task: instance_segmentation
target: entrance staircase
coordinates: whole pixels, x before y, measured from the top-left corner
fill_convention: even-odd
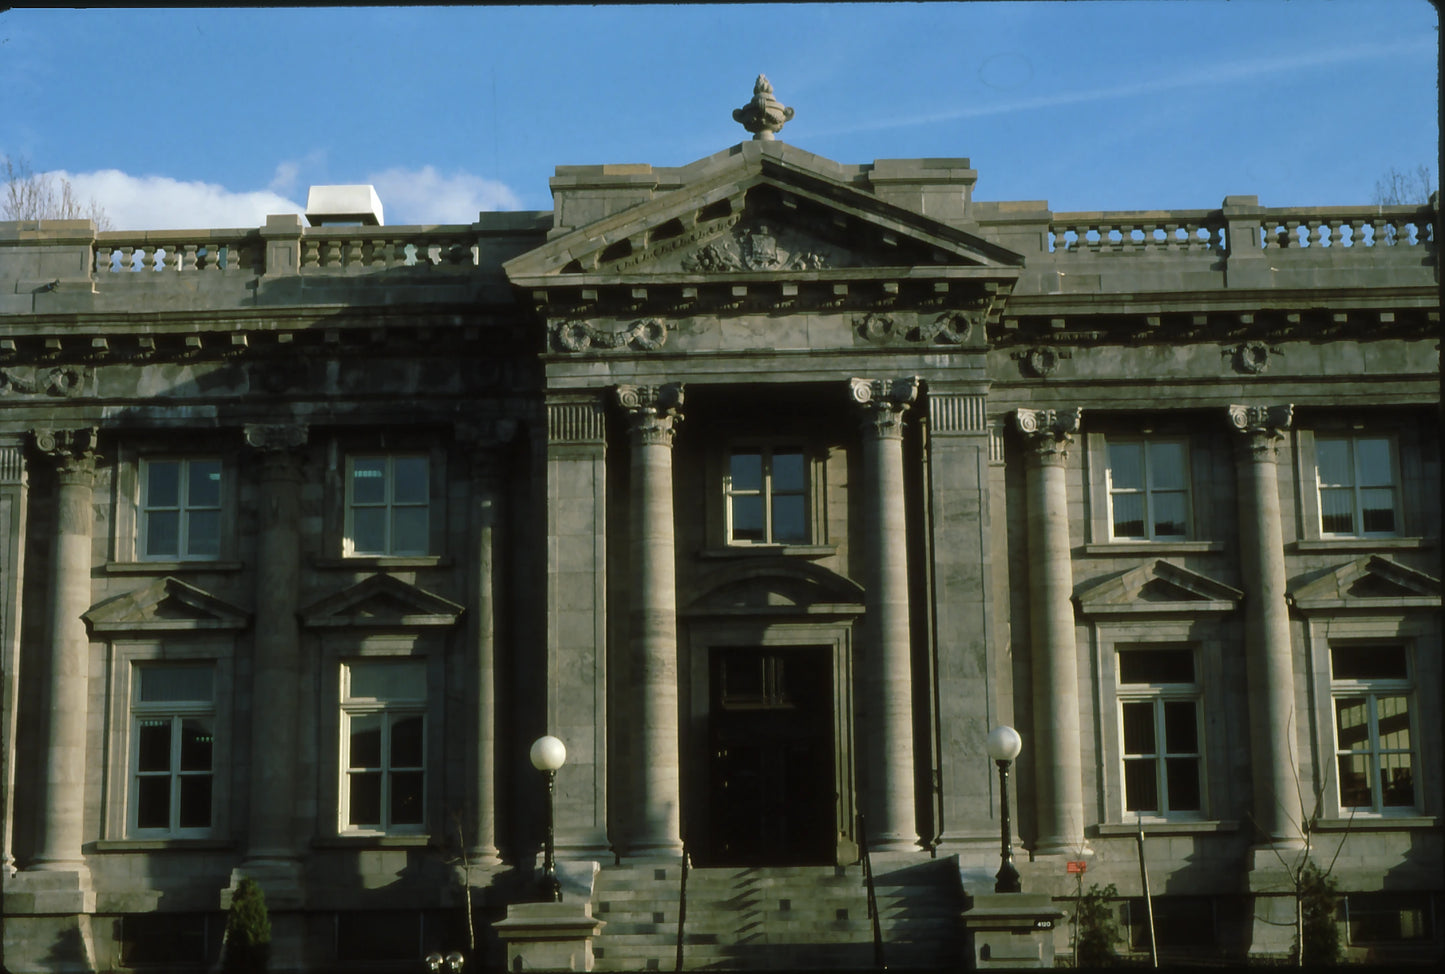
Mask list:
[[[875,969],[873,932],[861,866],[693,868],[688,875],[682,970],[830,969],[839,972]],[[955,860],[909,861],[893,867],[875,857],[875,886],[886,965],[892,971],[955,969],[961,967],[963,946],[961,926],[962,896]],[[607,923],[593,944],[597,971],[676,971],[681,865],[671,863],[603,867],[596,879],[592,914]]]

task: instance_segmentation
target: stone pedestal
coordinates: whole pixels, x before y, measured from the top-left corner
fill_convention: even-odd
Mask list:
[[[606,923],[592,917],[590,903],[564,903],[522,903],[509,906],[506,919],[492,924],[505,945],[507,971],[592,971],[594,966],[592,942]]]
[[[976,895],[962,915],[972,968],[977,970],[1008,968],[1051,968],[1055,966],[1054,929],[1064,912],[1054,905],[1051,897],[1044,894],[1009,893]]]

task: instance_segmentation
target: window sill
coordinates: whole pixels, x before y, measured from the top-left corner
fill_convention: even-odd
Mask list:
[[[1371,813],[1367,815],[1356,815],[1351,821],[1350,817],[1321,819],[1315,825],[1316,830],[1326,832],[1363,831],[1389,831],[1407,829],[1432,829],[1440,827],[1438,817],[1417,814],[1385,815]]]
[[[236,848],[236,842],[230,839],[212,838],[148,838],[146,839],[104,839],[95,841],[94,848],[98,852],[188,851],[228,851]]]
[[[810,558],[821,558],[836,555],[838,548],[834,545],[764,544],[755,545],[732,545],[721,547],[711,547],[700,550],[699,556],[706,559],[718,559],[772,556],[786,556]]]
[[[1144,820],[1142,828],[1146,836],[1202,834],[1230,832],[1238,831],[1240,823],[1236,820]],[[1096,826],[1097,833],[1099,837],[1137,836],[1141,826],[1136,822],[1129,823],[1102,823]]]
[[[1225,550],[1225,542],[1216,541],[1131,541],[1090,542],[1084,546],[1085,553],[1091,555],[1160,554],[1189,554],[1211,552],[1221,552]]]
[[[1340,538],[1315,538],[1297,541],[1295,545],[1296,550],[1303,552],[1364,552],[1380,550],[1416,550],[1434,548],[1436,539],[1416,537],[1398,537],[1354,538],[1342,537]]]
[[[391,835],[376,833],[359,833],[319,837],[312,839],[312,848],[333,849],[381,848],[416,848],[425,847],[431,844],[431,836],[427,834],[405,834]]]
[[[179,572],[233,572],[240,571],[245,567],[243,562],[237,561],[205,560],[179,561],[107,562],[104,569],[107,574],[116,575],[130,575],[173,574]]]
[[[336,558],[316,558],[312,560],[313,567],[324,569],[346,569],[413,568],[450,567],[451,561],[449,557],[438,555],[423,556],[360,556]]]

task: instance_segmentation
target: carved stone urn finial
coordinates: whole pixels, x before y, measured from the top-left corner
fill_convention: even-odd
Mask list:
[[[759,74],[755,83],[753,99],[746,105],[733,111],[733,118],[753,134],[753,140],[773,140],[784,124],[793,118],[795,113],[794,108],[782,106],[774,96],[772,87],[765,75]]]

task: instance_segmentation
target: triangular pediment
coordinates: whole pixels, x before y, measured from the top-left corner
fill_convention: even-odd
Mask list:
[[[679,613],[685,616],[832,615],[861,613],[864,592],[856,583],[819,566],[780,559],[769,559],[763,562],[722,568],[703,581],[703,593]]]
[[[240,630],[248,624],[250,613],[175,577],[163,577],[139,589],[101,602],[84,614],[83,618],[89,623],[92,633],[99,635],[156,631],[215,630]]]
[[[1012,283],[1024,263],[1021,256],[962,229],[898,206],[841,179],[835,165],[782,143],[748,143],[695,164],[696,174],[677,188],[565,232],[540,247],[503,264],[510,281],[525,288],[698,283],[711,280],[844,280],[878,274],[886,268],[909,268],[915,275],[933,270],[943,278]]]
[[[342,590],[325,597],[302,609],[300,615],[305,626],[317,628],[405,628],[447,626],[453,625],[464,610],[463,606],[385,574],[375,574]]]
[[[1328,571],[1293,590],[1289,596],[1291,604],[1302,611],[1351,609],[1436,608],[1441,606],[1441,581],[1425,573],[1400,564],[1387,556],[1367,555]]]
[[[1195,613],[1203,611],[1232,611],[1244,595],[1241,591],[1211,578],[1163,559],[1159,559],[1081,587],[1074,595],[1083,615],[1090,616],[1138,613]]]

